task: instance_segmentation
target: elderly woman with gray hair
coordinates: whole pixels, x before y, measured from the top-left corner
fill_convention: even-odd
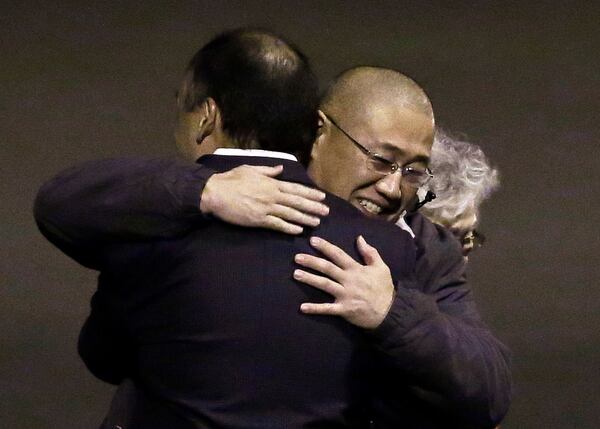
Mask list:
[[[453,138],[446,132],[438,127],[432,149],[430,168],[435,176],[419,192],[419,197],[422,201],[435,194],[435,198],[424,204],[419,211],[433,222],[449,229],[461,243],[465,257],[476,245],[481,244],[483,237],[475,231],[478,224],[480,204],[499,188],[499,175],[498,170],[492,167],[480,147],[476,145],[463,140]]]

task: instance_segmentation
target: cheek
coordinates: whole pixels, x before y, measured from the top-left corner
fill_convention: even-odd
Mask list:
[[[417,193],[418,189],[413,187],[407,186],[403,184],[401,186],[401,192],[402,204],[405,205],[414,201],[417,195]]]
[[[186,156],[190,155],[193,145],[193,138],[188,128],[182,126],[178,126],[175,131],[175,139],[176,145],[180,152]]]
[[[336,146],[338,150],[334,151],[328,151],[321,160],[328,176],[328,183],[334,190],[329,190],[339,197],[349,201],[352,197],[354,193],[374,184],[378,178],[366,168],[366,159],[362,158],[362,153],[355,153],[353,147],[345,141],[343,145]]]
[[[347,170],[345,186],[349,193],[350,194],[363,191],[368,188],[375,188],[378,182],[379,177],[373,175],[373,173],[363,168],[359,167],[354,164]]]
[[[354,185],[353,178],[346,175],[339,171],[338,170],[338,174],[333,178],[333,188],[335,188],[335,194],[339,197],[347,201],[349,201],[351,197],[354,190]]]
[[[364,194],[366,189],[372,187],[376,183],[371,176],[368,171],[363,171],[354,165],[348,167],[343,169],[336,169],[334,178],[338,192],[338,196],[348,201],[350,201],[358,195]]]

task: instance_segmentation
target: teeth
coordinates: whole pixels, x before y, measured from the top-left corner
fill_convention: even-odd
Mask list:
[[[362,199],[360,199],[358,203],[368,211],[374,214],[378,214],[382,211],[382,207],[370,201]]]

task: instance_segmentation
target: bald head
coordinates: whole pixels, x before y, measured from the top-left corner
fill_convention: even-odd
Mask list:
[[[433,137],[434,123],[431,105],[425,93],[413,80],[394,70],[372,67],[357,67],[342,73],[329,88],[320,104],[319,134],[313,146],[309,173],[319,186],[349,201],[367,215],[395,221],[400,213],[408,206],[416,194],[415,177],[425,178]],[[412,177],[406,176],[406,171],[415,173]],[[405,171],[397,167],[410,167]]]
[[[258,66],[263,68],[265,72],[271,75],[273,79],[280,77],[284,77],[293,73],[306,59],[300,52],[294,49],[280,38],[272,34],[260,31],[250,30],[243,32],[240,38],[241,42],[246,45],[250,55],[256,56],[256,60]]]
[[[430,117],[433,121],[433,112],[431,104],[425,92],[414,80],[395,70],[376,67],[363,66],[350,69],[340,74],[326,92],[321,102],[321,109],[334,115],[354,119],[382,108],[391,108],[409,110]]]

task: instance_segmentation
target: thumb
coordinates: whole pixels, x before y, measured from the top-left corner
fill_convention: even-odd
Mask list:
[[[378,252],[376,248],[368,244],[361,234],[357,239],[357,248],[363,259],[367,265],[373,265],[381,261],[382,261]]]
[[[282,173],[283,169],[283,165],[272,166],[274,167],[266,166],[251,166],[251,167],[254,171],[258,173],[269,177],[273,177],[277,176]]]

